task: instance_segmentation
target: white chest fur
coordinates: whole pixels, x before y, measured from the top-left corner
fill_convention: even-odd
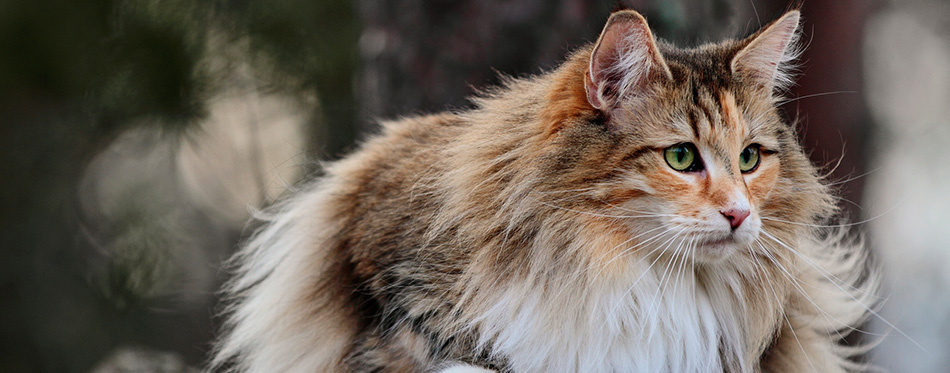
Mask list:
[[[637,371],[651,372],[664,371],[685,372],[735,370],[751,370],[749,366],[741,366],[748,339],[743,333],[745,306],[738,276],[718,276],[714,279],[698,277],[688,263],[665,266],[642,263],[622,273],[595,279],[582,286],[566,280],[558,284],[539,280],[530,285],[507,288],[495,297],[496,302],[475,322],[480,326],[483,346],[507,358],[515,372],[574,371],[594,372]]]

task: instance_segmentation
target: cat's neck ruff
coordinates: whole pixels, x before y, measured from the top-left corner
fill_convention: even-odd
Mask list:
[[[744,357],[756,340],[770,336],[750,329],[749,309],[743,276],[727,262],[713,264],[724,268],[701,270],[688,261],[664,261],[634,260],[626,271],[614,271],[583,286],[535,282],[531,285],[509,287],[497,295],[496,302],[478,323],[483,341],[496,354],[503,355],[514,371],[587,371],[592,372],[635,371],[749,371],[754,369]]]

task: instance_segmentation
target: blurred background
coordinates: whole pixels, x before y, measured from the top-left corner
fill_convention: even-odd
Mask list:
[[[249,212],[266,205],[301,180],[318,172],[318,162],[338,158],[376,128],[376,119],[470,107],[466,95],[499,82],[499,74],[523,76],[555,67],[571,49],[594,40],[616,1],[570,0],[406,0],[402,1],[274,0],[34,0],[0,0],[0,372],[195,371],[203,365],[217,326],[223,262],[249,233]],[[840,192],[844,215],[858,223],[885,274],[880,315],[895,327],[873,317],[863,339],[883,341],[866,359],[893,371],[944,372],[950,367],[950,224],[950,46],[950,3],[944,0],[843,0],[806,2],[803,6],[805,51],[801,75],[784,110],[794,120],[812,159],[823,167]],[[629,0],[621,3],[644,13],[658,36],[685,47],[748,34],[786,11],[789,1],[712,0]]]

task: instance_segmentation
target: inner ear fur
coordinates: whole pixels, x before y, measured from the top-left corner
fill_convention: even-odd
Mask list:
[[[786,13],[777,20],[758,31],[743,42],[745,46],[732,58],[731,67],[733,73],[746,77],[760,85],[769,88],[785,89],[792,84],[792,77],[790,71],[793,66],[792,63],[801,52],[796,43],[800,21],[800,11],[794,10]]]
[[[644,17],[632,10],[623,10],[611,14],[591,54],[589,67],[585,79],[585,87],[589,103],[596,109],[607,111],[615,105],[621,97],[635,96],[642,92],[649,80],[658,77],[672,79],[670,71],[657,47],[655,39]]]

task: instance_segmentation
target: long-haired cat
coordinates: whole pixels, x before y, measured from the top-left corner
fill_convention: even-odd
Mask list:
[[[234,259],[240,268],[227,290],[233,300],[214,362],[215,369],[245,372],[411,372],[468,369],[520,372],[709,371],[836,372],[858,367],[848,359],[860,349],[843,345],[842,338],[868,314],[874,282],[866,271],[864,250],[841,232],[823,228],[836,210],[833,197],[798,145],[794,128],[783,121],[777,107],[789,82],[789,62],[795,57],[799,12],[793,10],[749,37],[684,50],[656,40],[642,15],[626,9],[611,14],[597,42],[573,53],[560,67],[535,77],[512,80],[474,99],[474,109],[392,121],[351,155],[327,166],[326,175],[270,209],[265,224]]]

